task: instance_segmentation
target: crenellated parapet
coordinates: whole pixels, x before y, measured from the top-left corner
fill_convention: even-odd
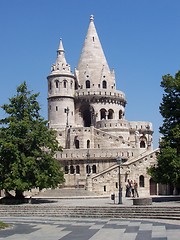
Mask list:
[[[109,103],[121,105],[125,107],[126,103],[125,95],[122,91],[114,90],[111,91],[106,89],[107,90],[100,89],[100,90],[82,89],[83,90],[79,89],[81,90],[76,90],[75,95],[75,101],[84,101],[100,103],[100,102],[105,103]]]

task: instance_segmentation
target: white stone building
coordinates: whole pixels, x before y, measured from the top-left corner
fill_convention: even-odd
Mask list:
[[[49,127],[56,130],[59,143],[63,148],[63,152],[57,152],[57,158],[64,167],[65,181],[64,187],[83,187],[89,190],[102,194],[118,193],[119,170],[116,158],[120,157],[123,161],[120,170],[121,182],[124,194],[125,190],[125,186],[128,179],[136,180],[140,186],[138,188],[140,196],[152,194],[157,194],[157,187],[150,178],[147,172],[147,167],[156,164],[156,150],[153,150],[152,141],[153,128],[151,122],[135,121],[130,121],[126,120],[125,115],[126,100],[125,95],[122,91],[116,89],[116,82],[114,70],[110,70],[99,39],[94,23],[94,19],[91,15],[89,26],[80,57],[77,69],[72,73],[69,65],[66,61],[64,48],[61,39],[57,53],[56,63],[52,65],[51,72],[48,77],[48,111]]]

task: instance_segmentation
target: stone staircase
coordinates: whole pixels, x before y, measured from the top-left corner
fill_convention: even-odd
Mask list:
[[[97,193],[91,192],[87,190],[86,190],[83,188],[62,188],[58,189],[48,189],[43,192],[43,191],[38,193],[36,196],[37,197],[41,197],[41,198],[45,197],[49,198],[53,196],[53,198],[59,197],[57,198],[66,197],[69,198],[67,197],[73,198],[73,197],[92,196],[92,197],[98,195]]]
[[[156,206],[122,206],[118,205],[114,206],[73,206],[63,206],[57,205],[59,206],[48,204],[49,205],[37,204],[27,204],[25,205],[0,205],[0,217],[60,217],[89,218],[87,217],[96,218],[129,218],[152,219],[163,219],[180,220],[180,206],[167,206],[169,207],[163,206],[164,207]]]

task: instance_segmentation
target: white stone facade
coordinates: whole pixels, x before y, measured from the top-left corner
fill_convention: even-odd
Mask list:
[[[48,111],[49,127],[56,130],[59,143],[63,148],[63,152],[57,152],[57,158],[61,163],[64,168],[65,176],[65,187],[83,187],[95,192],[102,194],[108,194],[118,191],[118,167],[116,159],[120,156],[123,161],[121,165],[121,181],[124,192],[127,179],[136,180],[139,184],[139,193],[142,196],[155,192],[151,189],[150,182],[150,176],[147,175],[147,168],[156,163],[156,151],[153,150],[152,141],[153,128],[150,122],[136,121],[132,122],[125,119],[125,111],[126,103],[125,94],[121,91],[116,89],[116,82],[114,70],[110,70],[103,51],[94,23],[94,19],[91,15],[89,26],[80,57],[77,69],[72,74],[69,63],[66,62],[64,49],[61,39],[58,49],[56,63],[51,67],[51,72],[48,77]]]

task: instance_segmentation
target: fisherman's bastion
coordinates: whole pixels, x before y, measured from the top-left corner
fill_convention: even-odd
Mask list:
[[[72,73],[70,66],[66,60],[64,47],[61,38],[58,48],[56,62],[51,66],[51,71],[47,78],[48,82],[48,119],[49,127],[57,131],[57,137],[59,144],[63,148],[63,152],[58,152],[56,156],[64,170],[65,182],[63,187],[70,188],[83,188],[101,195],[109,194],[118,192],[119,166],[120,168],[120,180],[124,197],[127,180],[135,180],[138,184],[138,191],[140,196],[164,194],[165,188],[155,183],[147,173],[147,169],[156,163],[156,154],[159,149],[153,150],[153,127],[151,122],[139,121],[128,121],[125,116],[125,110],[127,101],[124,92],[116,89],[116,80],[114,70],[110,70],[101,44],[95,27],[93,14],[91,15],[88,29],[77,67]]]

